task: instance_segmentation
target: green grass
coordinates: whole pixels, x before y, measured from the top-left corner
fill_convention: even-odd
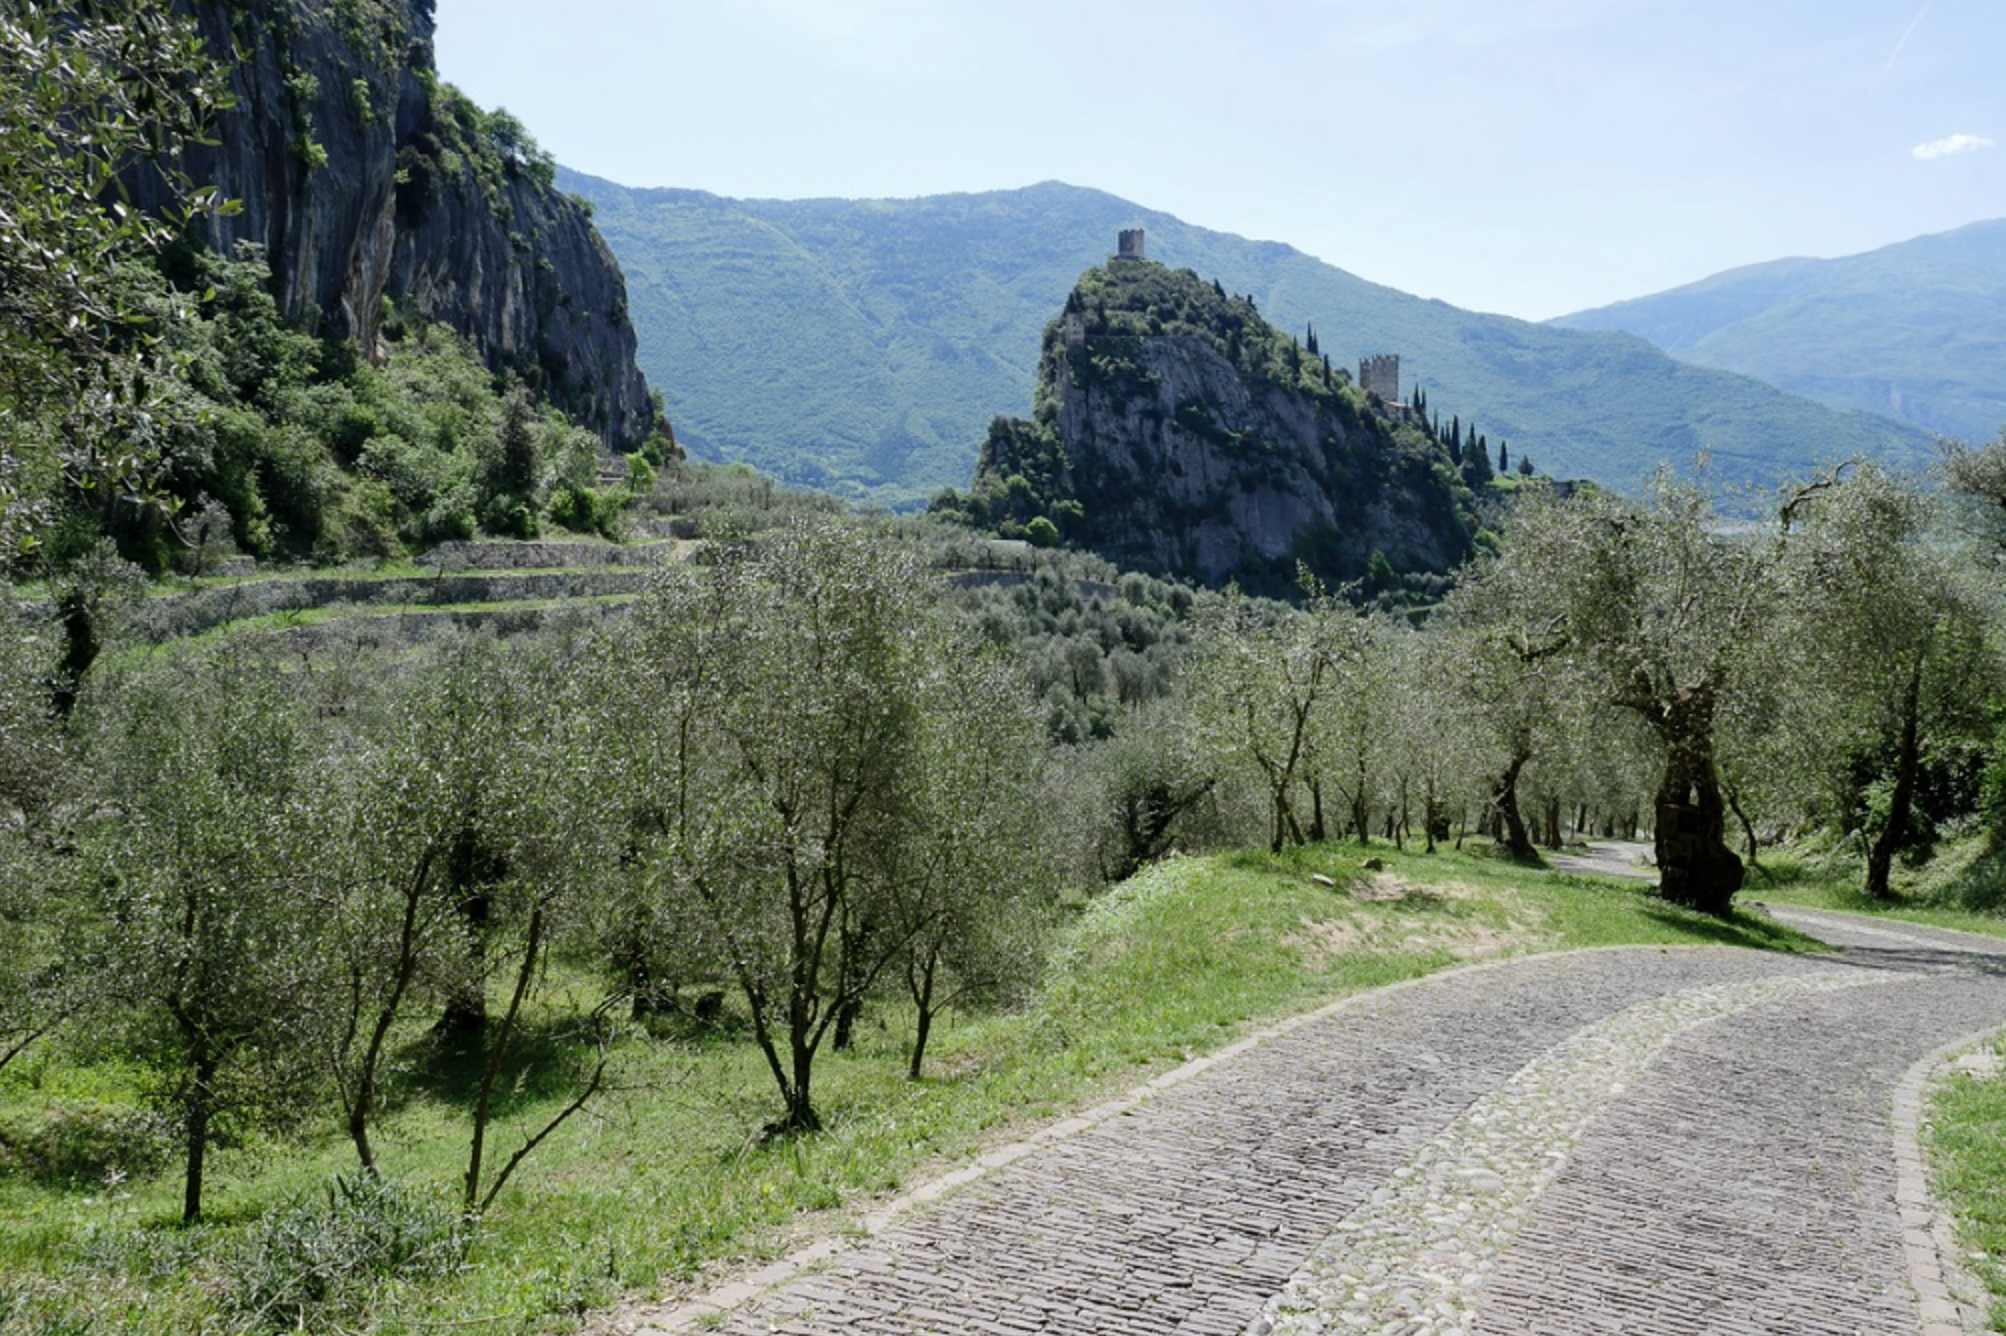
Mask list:
[[[1974,891],[2005,875],[1997,855],[1987,853],[1985,836],[1978,835],[1951,842],[1921,867],[1907,867],[1898,862],[1891,879],[1892,899],[1872,900],[1863,893],[1864,867],[1858,855],[1842,851],[1767,851],[1760,858],[1773,877],[1751,872],[1739,899],[1851,912],[1996,937],[2006,937],[2006,915],[1960,906],[1987,902],[1987,897]]]
[[[1178,860],[1153,869],[1089,905],[1069,927],[1042,993],[1016,1014],[955,1018],[936,1036],[923,1082],[903,1080],[909,1017],[889,1004],[871,1013],[854,1052],[821,1058],[815,1079],[825,1132],[789,1142],[763,1139],[760,1126],[779,1111],[761,1059],[726,1025],[719,1034],[622,1040],[616,1090],[540,1149],[503,1195],[457,1273],[397,1278],[359,1291],[322,1329],[392,1333],[444,1330],[541,1331],[620,1297],[699,1287],[724,1268],[787,1250],[807,1234],[853,1229],[859,1207],[1279,1018],[1352,992],[1502,955],[1584,946],[1721,942],[1796,951],[1814,944],[1754,915],[1716,921],[1664,906],[1642,884],[1524,869],[1474,853],[1433,855],[1331,846],[1275,855],[1245,852]],[[353,1157],[332,1131],[291,1143],[249,1138],[215,1157],[209,1225],[181,1231],[175,1173],[86,1176],[67,1186],[21,1173],[0,1176],[0,1278],[0,1332],[232,1330],[227,1299],[253,1267],[245,1252],[263,1217],[291,1201],[318,1201]],[[464,1159],[466,1082],[413,1046],[395,1113],[378,1138],[388,1170],[425,1200],[447,1200]],[[66,1065],[56,1049],[0,1075],[0,1128],[29,1129],[55,1105],[137,1101],[140,1085],[123,1069]],[[511,1122],[490,1140],[505,1153],[527,1125],[550,1110],[525,1069]],[[545,1026],[588,1005],[593,981],[578,973],[542,1019]],[[1360,869],[1367,854],[1385,859],[1383,872]]]
[[[2006,1074],[1954,1073],[1933,1090],[1928,1106],[1927,1147],[1933,1192],[1955,1216],[1962,1263],[1985,1286],[1991,1297],[1989,1324],[1992,1331],[2006,1332],[2006,1196],[1998,1188],[2006,1179]]]

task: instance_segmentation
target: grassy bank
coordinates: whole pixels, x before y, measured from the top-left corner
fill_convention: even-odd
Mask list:
[[[729,1012],[717,1027],[651,1036],[637,1027],[622,1040],[615,1089],[535,1153],[464,1252],[439,1238],[464,1159],[470,1064],[412,1039],[394,1113],[379,1139],[387,1169],[407,1190],[389,1201],[330,1190],[353,1156],[333,1130],[284,1141],[245,1135],[214,1164],[211,1222],[191,1231],[178,1227],[178,1179],[164,1163],[91,1155],[91,1135],[116,1150],[121,1120],[144,1120],[145,1089],[129,1070],[58,1047],[17,1063],[0,1078],[0,1133],[17,1162],[0,1187],[0,1332],[180,1332],[272,1329],[288,1322],[342,1332],[534,1331],[560,1327],[626,1294],[670,1294],[815,1233],[850,1228],[857,1207],[966,1160],[981,1149],[1230,1041],[1253,1026],[1351,992],[1496,956],[1584,946],[1715,943],[1798,950],[1810,944],[1754,915],[1716,922],[1656,902],[1643,884],[1529,871],[1478,856],[1329,848],[1182,859],[1151,870],[1080,912],[1038,996],[1014,1014],[957,1018],[934,1041],[924,1082],[903,1080],[910,1018],[889,1005],[870,1015],[854,1050],[817,1064],[817,1100],[828,1130],[809,1139],[766,1141],[759,1129],[777,1110],[769,1076]],[[517,1097],[493,1144],[506,1147],[552,1108],[534,1064],[515,1072]],[[70,1172],[23,1159],[54,1117],[71,1119]],[[389,1236],[414,1256],[388,1277],[341,1263]],[[563,1014],[544,1017],[543,1061],[563,1058]],[[569,1007],[590,1007],[592,982],[579,977]],[[1361,869],[1366,852],[1385,858],[1384,870]]]
[[[1933,1191],[1954,1215],[1961,1262],[1990,1292],[1989,1327],[2006,1333],[2006,1196],[1999,1188],[2006,1180],[2006,1072],[1981,1070],[1954,1071],[1930,1093],[1926,1145]],[[1989,1048],[1996,1056],[2005,1041],[1995,1039]]]
[[[2006,858],[1989,848],[1989,838],[1982,833],[1944,844],[1928,862],[1912,867],[1898,862],[1891,880],[1892,899],[1874,901],[1863,894],[1864,866],[1856,852],[1813,848],[1763,852],[1762,872],[1751,871],[1739,899],[1745,903],[1774,903],[1852,912],[1997,937],[2006,937],[2006,918],[1997,908],[2006,904]]]

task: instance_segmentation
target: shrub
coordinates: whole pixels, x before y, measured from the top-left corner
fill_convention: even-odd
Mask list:
[[[556,487],[547,510],[552,520],[569,531],[582,534],[599,533],[610,536],[618,510],[616,502],[593,488],[566,482]]]
[[[365,1304],[371,1291],[386,1280],[444,1276],[461,1266],[468,1242],[467,1224],[444,1199],[423,1197],[398,1183],[360,1174],[335,1178],[320,1196],[305,1196],[263,1218],[253,1230],[236,1269],[230,1305],[262,1329],[295,1331],[333,1329]]]

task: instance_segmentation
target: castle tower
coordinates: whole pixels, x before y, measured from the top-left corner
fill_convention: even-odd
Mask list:
[[[1140,228],[1123,230],[1118,233],[1118,251],[1115,258],[1141,261],[1146,259],[1145,229]]]
[[[1364,357],[1359,364],[1359,384],[1364,393],[1377,395],[1382,403],[1390,407],[1400,404],[1399,384],[1400,380],[1399,357],[1396,353]]]
[[[1076,311],[1069,311],[1065,314],[1063,328],[1066,347],[1070,350],[1079,350],[1084,348],[1086,343],[1086,328],[1084,314]]]

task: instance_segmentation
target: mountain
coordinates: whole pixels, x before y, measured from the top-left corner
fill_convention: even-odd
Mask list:
[[[207,240],[226,257],[244,242],[263,250],[285,316],[377,351],[384,323],[398,306],[469,336],[493,370],[510,369],[616,450],[638,449],[659,417],[637,363],[623,277],[582,204],[553,187],[553,166],[507,113],[486,114],[435,76],[432,0],[294,0],[252,6],[234,0],[175,0],[219,57],[234,62],[229,85],[236,107],[222,114],[211,144],[188,152],[188,175],[242,202],[239,213],[209,219]],[[141,178],[132,184],[141,203],[159,203],[157,184]]]
[[[597,224],[625,268],[644,370],[674,390],[678,439],[702,457],[749,463],[788,482],[891,505],[913,504],[943,486],[966,486],[988,421],[1029,410],[1043,327],[1082,271],[1103,261],[1118,229],[1146,227],[1153,257],[1215,277],[1285,330],[1318,329],[1323,348],[1342,366],[1369,355],[1395,352],[1446,420],[1453,412],[1555,476],[1581,476],[1628,488],[1661,462],[1686,467],[1707,447],[1719,482],[1772,481],[1857,452],[1913,463],[1929,450],[1927,434],[1864,414],[1839,414],[1746,378],[1676,361],[1638,337],[1565,329],[1469,312],[1371,283],[1285,246],[1202,229],[1104,193],[1051,182],[1019,190],[901,200],[746,201],[687,190],[639,190],[560,170],[559,184],[593,202]]]
[[[1475,520],[1472,498],[1445,449],[1407,412],[1353,384],[1351,377],[1263,320],[1250,302],[1187,270],[1174,271],[1144,258],[1140,231],[1122,235],[1123,255],[1084,274],[1043,336],[1034,418],[993,422],[968,497],[946,492],[935,508],[962,511],[977,524],[1050,542],[1060,535],[1129,569],[1282,595],[1294,591],[1298,561],[1328,582],[1448,571],[1469,555]]]
[[[1644,338],[1682,360],[1750,375],[1837,409],[1871,411],[1926,431],[1982,443],[2006,429],[2006,218],[1834,260],[1788,259],[1735,269],[1684,287],[1560,318],[1556,326],[1584,330],[1619,330]]]

